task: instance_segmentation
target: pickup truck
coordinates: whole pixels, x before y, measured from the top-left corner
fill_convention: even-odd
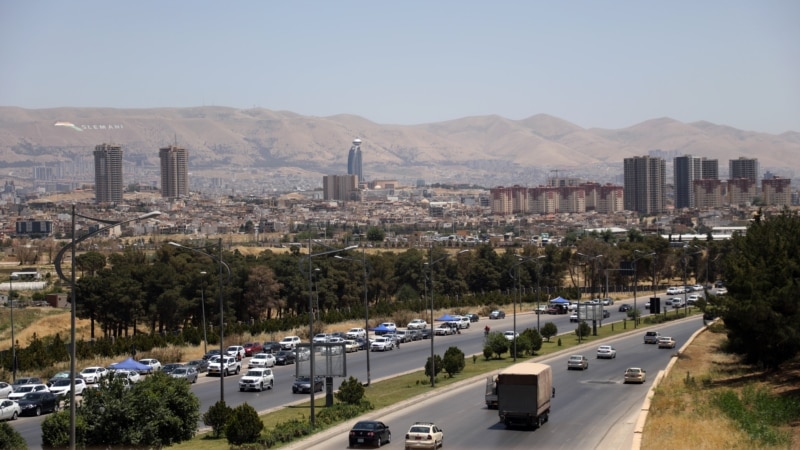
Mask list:
[[[274,376],[271,368],[251,368],[241,378],[239,382],[239,390],[243,392],[249,390],[256,390],[260,392],[266,389],[272,389],[274,385]]]
[[[241,364],[234,356],[225,356],[221,357],[217,356],[209,363],[208,371],[208,375],[216,374],[217,375],[226,376],[232,373],[238,375],[241,369]]]

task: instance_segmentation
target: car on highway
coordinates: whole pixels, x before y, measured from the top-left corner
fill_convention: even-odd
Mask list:
[[[69,395],[71,387],[71,379],[62,379],[55,382],[49,389],[50,392],[57,396],[62,397]],[[82,395],[84,391],[87,387],[87,385],[83,379],[75,378],[75,395]]]
[[[380,448],[383,444],[391,442],[391,432],[388,425],[379,421],[368,420],[366,421],[358,421],[351,429],[348,436],[349,444],[351,448],[361,445],[369,445]]]
[[[508,330],[503,332],[503,336],[509,341],[514,341],[514,339],[519,337],[519,333],[512,330]]]
[[[600,345],[597,350],[597,359],[611,359],[616,358],[617,352],[615,348],[609,345]]]
[[[687,300],[687,304],[690,306],[695,305],[699,300],[703,298],[703,295],[693,294],[688,296]]]
[[[1,401],[0,402],[0,421],[5,420],[16,420],[21,414],[21,409],[19,405],[16,401],[6,399]]]
[[[352,328],[345,333],[345,338],[347,339],[351,339],[366,338],[367,334],[366,330],[364,328],[360,328],[356,327],[357,328]]]
[[[646,344],[657,344],[658,340],[661,336],[660,332],[654,331],[647,331],[644,336],[644,338],[643,342]]]
[[[585,356],[581,355],[571,355],[568,360],[568,370],[577,369],[584,370],[588,369],[589,365],[588,360]]]
[[[83,369],[80,374],[86,382],[90,384],[99,382],[100,379],[108,375],[108,370],[104,367],[95,366],[91,366]]]
[[[629,304],[621,304],[618,309],[619,312],[626,312],[631,310],[634,308]]]
[[[673,298],[672,301],[672,307],[675,308],[680,308],[685,306],[683,298]]]
[[[157,371],[161,369],[162,365],[157,359],[151,358],[147,358],[137,361],[141,364],[145,365],[149,367],[149,369],[143,369],[138,372],[142,373],[151,373]]]
[[[183,367],[183,364],[179,363],[167,363],[162,366],[161,369],[162,372],[168,375],[172,373],[172,371],[179,367]]]
[[[467,317],[468,317],[471,322],[478,322],[480,317],[479,316],[478,314],[472,313],[468,313],[464,315]]]
[[[360,346],[359,345],[356,341],[351,339],[347,339],[346,341],[345,339],[345,351],[348,353],[356,352],[358,351]]]
[[[504,311],[502,310],[495,310],[490,313],[489,318],[489,319],[493,320],[498,319],[504,319],[506,315]]]
[[[415,422],[409,429],[405,436],[405,450],[421,448],[434,450],[443,446],[443,430],[434,423],[430,422]]]
[[[263,345],[259,342],[247,342],[243,345],[245,352],[245,357],[249,357],[255,354],[263,351]]]
[[[222,357],[218,356],[210,361],[207,375],[215,375],[227,376],[231,374],[236,374],[238,375],[241,369],[241,364],[235,356],[224,356]]]
[[[443,336],[450,335],[454,334],[454,330],[450,325],[449,323],[445,322],[443,322],[438,325],[433,331],[436,336]]]
[[[252,356],[248,363],[248,368],[257,368],[255,367],[263,368],[272,367],[276,365],[276,356],[271,353],[265,353],[257,353]]]
[[[310,377],[302,376],[295,379],[292,386],[292,393],[310,393],[311,386]],[[318,392],[324,390],[324,381],[323,377],[315,377],[314,388],[314,392]]]
[[[682,287],[677,287],[671,286],[666,290],[666,294],[669,295],[683,294],[686,288]]]
[[[8,394],[10,394],[14,389],[11,384],[4,382],[0,382],[0,398],[7,398]]]
[[[604,298],[603,298],[601,302],[605,306],[613,305],[614,302],[612,298],[608,297]]]
[[[381,351],[381,352],[393,350],[395,345],[393,339],[389,337],[382,336],[376,338],[374,342],[370,346],[370,351]]]
[[[59,399],[53,394],[47,391],[41,391],[28,393],[20,399],[17,402],[21,409],[21,415],[28,415],[39,416],[43,413],[58,411]]]
[[[225,353],[226,355],[234,357],[237,361],[241,361],[245,356],[245,350],[243,346],[234,345],[226,348]]]
[[[294,364],[296,359],[295,353],[291,351],[281,350],[275,356],[277,365],[283,365]]]
[[[255,390],[260,392],[266,389],[272,389],[274,385],[274,376],[271,368],[254,368],[248,370],[240,379],[238,384],[240,392],[241,391]]]
[[[279,342],[275,341],[265,341],[262,345],[262,351],[260,352],[267,353],[272,353],[272,354],[276,353],[282,349],[281,345]]]
[[[409,329],[413,329],[422,330],[427,328],[428,326],[427,322],[423,319],[421,319],[417,318],[412,320],[407,324],[407,328]]]
[[[571,322],[579,322],[579,318],[578,313],[572,313],[571,315],[570,313],[569,320]]]
[[[181,379],[185,379],[190,383],[196,383],[199,375],[196,369],[191,366],[186,365],[174,369],[169,375],[173,378]]]
[[[207,372],[208,368],[208,361],[201,359],[197,359],[193,360],[190,360],[186,365],[194,368],[198,373],[202,373]]]
[[[461,316],[458,321],[458,324],[460,328],[464,329],[468,329],[471,325],[471,321],[469,317],[465,316]]]
[[[631,383],[638,383],[643,384],[646,380],[646,372],[644,369],[636,367],[632,367],[627,369],[624,373],[624,384]]]
[[[663,336],[658,339],[658,348],[671,348],[669,349],[675,348],[676,344],[675,340],[671,337]]]
[[[295,348],[301,341],[300,336],[285,336],[280,342],[281,348],[284,350],[291,350]]]
[[[27,384],[19,386],[12,393],[8,394],[8,399],[13,400],[18,400],[30,393],[41,392],[49,392],[48,387],[44,384],[38,383],[40,384]]]

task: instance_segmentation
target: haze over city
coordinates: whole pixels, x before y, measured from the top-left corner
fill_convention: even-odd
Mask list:
[[[5,69],[0,74],[0,105],[34,109],[62,107],[151,108],[214,105],[289,111],[311,116],[354,114],[382,124],[418,124],[493,114],[517,120],[543,113],[566,119],[583,127],[622,128],[653,118],[668,117],[685,122],[703,120],[747,130],[777,134],[800,129],[800,3],[792,1],[620,2],[407,2],[399,3],[341,2],[275,3],[160,2],[112,3],[98,1],[4,2],[0,7],[0,53]]]

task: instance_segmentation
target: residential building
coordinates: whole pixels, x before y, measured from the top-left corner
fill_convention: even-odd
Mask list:
[[[688,155],[674,158],[673,168],[674,182],[674,205],[676,209],[683,208],[690,208],[694,207],[694,181],[701,178],[701,158]]]
[[[696,208],[703,208],[707,209],[720,208],[723,206],[723,185],[721,180],[717,179],[699,179],[693,181],[693,192],[694,196],[693,205]]]
[[[766,179],[762,180],[762,200],[766,205],[775,206],[791,206],[791,180],[789,179],[776,176],[770,179]]]
[[[162,197],[167,198],[177,198],[189,196],[188,179],[188,150],[175,146],[168,147],[160,148],[159,152],[161,171],[161,189]]]
[[[123,186],[122,163],[123,152],[121,146],[106,143],[96,146],[94,151],[95,173],[95,203],[116,203],[123,201]]]
[[[702,158],[701,163],[701,179],[719,179],[719,174],[718,159],[710,159]]]
[[[624,201],[625,209],[647,215],[662,213],[666,207],[665,183],[666,164],[664,159],[650,156],[624,158]]]
[[[735,179],[729,179],[727,183],[728,201],[729,205],[750,205],[755,197],[757,196],[756,182],[749,178],[737,178]]]
[[[323,177],[323,194],[325,200],[349,201],[358,199],[358,176],[349,174],[347,175],[327,175]]]
[[[350,175],[354,175],[358,178],[356,184],[365,182],[363,175],[362,164],[362,152],[360,146],[362,141],[358,138],[354,139],[351,147],[349,151],[348,159],[347,174]]]
[[[750,180],[754,183],[758,182],[759,167],[757,159],[741,157],[736,160],[729,160],[729,179],[738,179],[745,178]]]

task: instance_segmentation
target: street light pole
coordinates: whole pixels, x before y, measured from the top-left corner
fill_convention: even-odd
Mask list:
[[[208,342],[207,337],[207,332],[205,312],[204,295],[205,280],[205,276],[208,272],[202,271],[199,273],[202,275],[201,288],[201,299],[202,321],[203,325],[204,347],[204,354],[208,354],[207,347]]]
[[[168,242],[168,244],[177,247],[198,253],[217,261],[219,268],[219,297],[220,319],[220,356],[220,402],[224,402],[224,358],[225,354],[224,347],[224,312],[222,270],[224,266],[228,275],[227,279],[230,283],[231,275],[231,270],[227,263],[222,259],[222,253],[223,249],[221,236],[218,240],[218,257],[199,249],[182,245],[175,242]]]
[[[366,255],[364,246],[362,249],[362,259],[360,260],[353,258],[344,257],[339,255],[333,257],[337,259],[353,261],[362,263],[364,279],[364,297],[365,319],[365,329],[367,332],[367,345],[369,348],[369,341],[368,337],[369,323],[368,298],[368,276]],[[366,386],[369,386],[371,382],[370,359],[370,349],[367,347],[366,358],[367,379]]]
[[[595,267],[596,261],[604,256],[602,254],[591,256],[578,252],[576,254],[592,261],[592,278],[591,285],[592,293],[593,295],[595,276],[596,272]],[[581,330],[580,311],[580,302],[577,309],[578,311],[578,330],[579,343],[581,342],[582,334]],[[597,321],[595,305],[594,304],[592,310],[594,314],[593,321],[593,326],[594,334],[596,337],[596,321]],[[601,313],[602,318],[602,301],[600,301]]]
[[[70,391],[69,395],[70,415],[70,427],[69,448],[74,450],[76,446],[76,401],[75,397],[76,357],[76,245],[92,236],[114,227],[137,221],[159,216],[161,212],[155,211],[133,218],[121,221],[111,221],[85,216],[77,213],[73,204],[71,210],[71,219],[72,231],[70,244],[63,247],[57,254],[54,260],[54,267],[59,278],[70,285],[71,294],[70,335]],[[76,229],[76,216],[107,224],[77,239],[75,235]],[[61,266],[63,257],[68,249],[71,250],[71,273],[68,279],[64,274]]]
[[[13,311],[14,313],[13,290],[13,274],[9,279],[9,289],[8,300],[10,307],[11,335],[12,364],[12,383],[16,381],[17,364],[16,355],[15,335],[14,322],[14,318]]]

